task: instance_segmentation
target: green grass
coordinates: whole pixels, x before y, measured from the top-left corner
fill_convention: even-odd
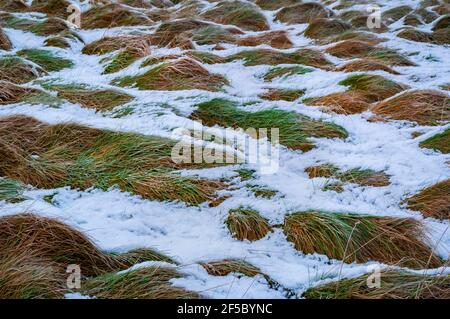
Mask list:
[[[236,39],[235,35],[228,30],[220,26],[210,25],[205,27],[195,30],[193,35],[192,40],[196,42],[200,45],[215,44],[223,42],[228,43],[233,43]]]
[[[158,251],[154,249],[146,248],[138,248],[140,249],[135,249],[119,255],[115,256],[117,259],[129,265],[133,265],[147,261],[158,261],[170,263],[177,264],[173,259]]]
[[[446,154],[450,153],[450,128],[448,128],[448,129],[425,140],[420,143],[420,147],[433,149],[434,150]]]
[[[140,57],[133,53],[128,50],[123,50],[114,56],[110,62],[105,66],[103,74],[108,74],[117,72],[127,67],[140,58]]]
[[[235,171],[236,172],[237,172],[241,180],[244,181],[249,180],[254,178],[255,170],[251,169],[242,168]]]
[[[55,56],[51,51],[39,49],[25,49],[17,52],[17,54],[37,64],[47,71],[51,72],[52,71],[59,71],[63,69],[73,67],[73,62],[67,59]]]
[[[277,193],[277,191],[257,185],[255,185],[247,184],[246,187],[247,188],[252,191],[255,196],[258,197],[269,199],[273,198]]]
[[[250,112],[244,111],[238,108],[236,103],[222,99],[213,99],[211,101],[199,104],[197,110],[192,113],[191,118],[197,120],[201,120],[204,124],[209,126],[218,125],[225,127],[241,128],[245,130],[249,128],[267,128],[270,139],[270,128],[279,128],[280,143],[292,149],[309,150],[314,147],[313,143],[307,139],[311,137],[346,138],[347,134],[343,128],[331,123],[327,123],[322,121],[313,120],[303,115],[276,109],[271,109],[255,112]]]
[[[0,178],[0,201],[14,202],[18,202],[23,200],[24,199],[23,194],[24,189],[23,185],[16,181],[7,178],[1,177]]]
[[[23,59],[17,56],[5,56],[0,58],[0,80],[2,80],[18,84],[26,83],[35,79],[39,76],[45,74],[45,71],[39,67],[34,68],[30,62]]]
[[[306,90],[300,89],[269,89],[268,91],[264,93],[259,95],[259,97],[265,100],[275,101],[278,100],[289,101],[291,102],[296,100],[300,97],[304,95],[305,91]]]
[[[272,68],[262,76],[265,81],[271,81],[276,78],[282,77],[286,77],[294,75],[300,75],[308,73],[313,72],[313,69],[300,66],[296,66],[292,67],[276,67]]]
[[[414,268],[428,267],[433,268],[442,265],[440,258],[434,255],[429,247],[421,241],[424,237],[421,224],[414,219],[410,218],[380,217],[374,216],[313,211],[297,212],[285,217],[284,232],[288,240],[294,243],[296,249],[307,254],[317,253],[326,255],[331,258],[342,260],[349,263],[354,262],[366,262],[370,260],[375,260],[390,264],[397,264]]]

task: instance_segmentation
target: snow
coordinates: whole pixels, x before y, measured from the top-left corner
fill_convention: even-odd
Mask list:
[[[300,102],[272,102],[259,100],[258,95],[269,87],[306,89],[305,97],[314,97],[346,90],[338,82],[347,77],[348,73],[326,71],[317,69],[310,73],[276,79],[271,83],[264,82],[260,76],[271,68],[267,66],[244,67],[242,61],[204,66],[211,72],[224,75],[231,83],[223,92],[187,91],[140,91],[134,88],[118,88],[135,98],[128,105],[135,107],[135,112],[121,118],[113,118],[110,113],[101,114],[68,102],[55,109],[42,105],[17,104],[0,107],[0,115],[25,114],[49,123],[74,122],[98,128],[183,139],[181,135],[172,134],[175,129],[193,127],[193,122],[185,117],[195,110],[195,105],[215,97],[222,97],[243,103],[253,101],[259,102],[246,108],[253,111],[274,107],[296,112],[335,123],[344,127],[350,133],[347,139],[315,139],[317,148],[307,153],[280,148],[280,169],[274,174],[262,174],[257,165],[248,165],[257,170],[256,179],[251,183],[277,190],[277,195],[271,199],[257,198],[244,187],[226,192],[232,196],[217,207],[189,207],[182,203],[149,201],[115,189],[104,191],[93,189],[82,191],[68,188],[50,189],[29,189],[25,194],[29,199],[16,205],[0,201],[0,215],[9,215],[25,211],[59,219],[81,230],[90,237],[104,250],[119,252],[141,247],[156,248],[175,258],[181,264],[177,267],[186,277],[172,280],[173,284],[191,289],[213,298],[289,298],[288,290],[298,297],[310,286],[343,278],[354,277],[370,272],[373,266],[388,267],[377,262],[345,264],[318,254],[306,255],[296,251],[278,228],[257,242],[239,241],[232,239],[224,223],[229,209],[251,205],[273,224],[282,223],[285,214],[312,209],[336,212],[351,212],[382,216],[401,216],[417,218],[425,223],[430,246],[444,259],[449,259],[450,245],[449,221],[439,221],[406,209],[401,203],[403,199],[425,187],[450,178],[449,155],[419,148],[418,143],[450,126],[426,127],[403,122],[369,123],[370,112],[351,116],[325,114],[317,108],[304,105]],[[407,54],[418,67],[395,67],[402,75],[393,75],[380,71],[366,73],[379,74],[417,89],[431,88],[438,89],[440,85],[448,83],[450,72],[450,52],[447,47],[409,41],[395,36],[402,21],[390,26],[390,32],[381,35],[389,40],[381,46],[398,49]],[[110,81],[121,76],[140,73],[150,68],[138,68],[144,58],[119,72],[109,75],[102,75],[101,57],[80,54],[83,43],[72,43],[72,50],[47,49],[74,61],[76,67],[52,73],[45,78],[69,83],[76,82],[89,84],[96,87],[112,88]],[[352,184],[346,186],[343,193],[321,191],[326,179],[309,179],[304,170],[308,166],[330,162],[343,169],[360,167],[386,171],[391,177],[391,185],[387,187],[364,187]],[[209,276],[197,262],[239,257],[249,261],[287,289],[272,289],[261,275],[251,278],[234,274],[222,277]],[[42,46],[45,38],[13,29],[4,29],[17,50]],[[300,34],[307,25],[288,26],[272,20],[275,12],[265,11],[273,30],[287,29],[296,47],[312,47],[311,41]],[[147,28],[115,28],[107,30],[77,30],[87,44],[106,35],[127,34],[137,29],[144,33],[151,33],[154,27]],[[236,165],[198,171],[182,172],[211,178],[235,176]],[[417,5],[418,1],[410,0],[376,2],[386,5],[383,10],[403,4]],[[219,52],[224,56],[250,48],[226,45],[226,50]],[[152,54],[179,53],[179,49],[152,49]],[[52,204],[47,203],[42,197],[55,193]],[[427,274],[449,272],[444,269],[428,270]],[[68,294],[65,298],[90,298],[77,294]],[[418,131],[425,133],[416,139],[411,139],[411,134]],[[198,46],[199,50],[209,51],[211,46]],[[244,133],[234,132],[235,136],[245,139]],[[203,128],[212,132],[221,128]],[[424,32],[430,29],[429,25],[423,27]],[[334,58],[333,62],[344,62]]]

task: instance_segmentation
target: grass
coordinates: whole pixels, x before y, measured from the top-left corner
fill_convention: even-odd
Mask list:
[[[229,230],[233,237],[239,240],[244,240],[255,241],[260,239],[266,236],[271,229],[271,228],[267,220],[260,215],[256,210],[250,208],[239,207],[239,208],[230,210],[226,223]]]
[[[11,50],[12,48],[12,44],[9,38],[0,26],[0,49],[5,50]]]
[[[72,67],[74,63],[70,60],[55,56],[51,51],[40,49],[24,49],[17,52],[18,55],[23,57],[37,64],[45,70],[49,72],[55,71],[59,71],[63,69]]]
[[[235,171],[236,172],[237,172],[242,182],[243,181],[249,180],[254,178],[255,170],[242,168]]]
[[[50,47],[55,47],[64,48],[62,49],[70,48],[70,45],[66,38],[57,36],[58,37],[53,37],[49,38],[44,41],[44,45]]]
[[[237,259],[227,259],[223,260],[201,263],[201,265],[210,275],[217,276],[225,276],[231,273],[239,273],[249,277],[253,277],[257,275],[261,274],[260,269],[243,260]]]
[[[173,259],[158,251],[154,249],[148,248],[138,248],[116,256],[117,259],[121,261],[125,264],[130,265],[138,264],[147,261],[158,261],[170,263],[177,264]]]
[[[66,99],[73,103],[79,104],[86,108],[92,108],[101,111],[111,111],[114,107],[125,104],[131,101],[133,97],[127,94],[111,89],[93,89],[84,85],[76,84],[57,84],[45,83],[41,85],[49,90],[54,90],[58,92],[58,97]]]
[[[239,109],[236,103],[222,99],[213,99],[213,100],[199,104],[197,110],[191,114],[191,118],[195,120],[201,120],[203,124],[208,126],[219,125],[224,127],[241,128],[245,130],[249,128],[259,129],[260,128],[279,128],[279,139],[281,144],[293,149],[306,151],[312,149],[315,145],[307,139],[311,137],[344,138],[348,135],[344,129],[334,124],[313,120],[305,116],[292,112],[275,109],[271,109],[255,112],[249,112]]]
[[[290,6],[286,6],[276,13],[275,19],[280,21],[284,23],[291,24],[300,24],[309,23],[316,19],[321,18],[328,18],[332,16],[333,12],[325,7],[321,4],[315,2],[301,3],[296,2],[296,3]]]
[[[252,191],[255,196],[258,197],[269,199],[273,198],[277,193],[275,190],[263,187],[256,185],[247,184],[246,187],[247,188]]]
[[[343,92],[332,93],[328,95],[321,97],[304,99],[303,102],[307,105],[320,106],[324,111],[331,112],[339,114],[355,114],[363,112],[368,110],[370,105],[371,100],[367,97],[365,92],[359,91],[349,91]]]
[[[291,102],[296,100],[300,97],[305,93],[305,90],[297,89],[273,89],[273,88],[268,90],[264,93],[260,95],[259,96],[259,97],[265,100],[275,101],[276,100],[280,100],[289,101]]]
[[[300,64],[327,69],[333,64],[329,61],[328,61],[320,51],[309,49],[300,49],[291,53],[286,53],[268,49],[257,49],[244,51],[226,57],[225,61],[229,62],[237,60],[244,60],[244,66],[267,65],[290,64]]]
[[[122,86],[135,86],[142,90],[186,90],[197,89],[209,91],[218,91],[229,82],[221,75],[209,73],[201,64],[190,58],[182,58],[177,60],[164,63],[151,69],[143,74],[134,76],[128,76],[114,80],[113,83]]]
[[[368,288],[367,283],[368,275],[363,275],[355,278],[345,279],[311,288],[306,291],[303,296],[308,299],[446,299],[450,298],[450,275],[440,275],[436,276],[428,275],[420,275],[398,270],[386,270],[381,273],[381,287],[377,288]]]
[[[296,66],[292,67],[274,67],[272,68],[262,76],[265,81],[271,81],[274,79],[284,77],[288,77],[294,75],[301,75],[313,72],[313,69],[300,66]]]
[[[450,153],[450,128],[447,128],[446,130],[441,133],[435,135],[421,142],[419,145],[424,148],[429,148],[442,153],[446,154]]]
[[[317,19],[311,22],[304,32],[304,35],[309,38],[316,39],[321,39],[333,36],[336,36],[345,32],[351,29],[351,25],[341,20],[335,19],[327,19],[321,18],[323,19]]]
[[[276,10],[281,8],[284,7],[290,6],[298,3],[298,0],[256,0],[255,3],[261,8],[265,10]]]
[[[70,30],[65,20],[58,18],[51,17],[46,19],[31,26],[28,31],[30,31],[38,35],[43,36],[55,35]]]
[[[288,240],[294,243],[296,249],[306,254],[318,253],[326,255],[330,258],[342,260],[348,263],[354,262],[363,263],[371,260],[375,260],[385,263],[414,268],[433,268],[441,266],[442,262],[422,240],[424,236],[422,225],[417,220],[410,218],[380,217],[361,215],[319,212],[313,211],[294,213],[285,217],[284,232]]]
[[[149,199],[160,200],[179,200],[195,205],[212,199],[216,190],[225,187],[223,183],[190,177],[185,177],[175,174],[174,169],[187,166],[175,164],[170,157],[175,141],[154,136],[145,136],[128,133],[119,133],[103,130],[99,130],[72,124],[47,125],[29,117],[16,116],[0,119],[0,142],[4,151],[10,154],[0,165],[0,174],[37,187],[54,188],[70,185],[75,188],[86,189],[92,187],[106,190],[113,186]],[[190,166],[199,168],[208,166],[208,164],[191,164]]]
[[[448,179],[431,186],[421,190],[421,191],[411,197],[407,198],[405,202],[408,208],[412,210],[419,211],[426,217],[432,217],[438,219],[450,219],[450,179]]]
[[[35,67],[29,62],[17,56],[7,56],[3,57],[0,57],[0,81],[7,81],[12,83],[19,84],[26,83],[35,79],[42,75],[46,74],[46,71],[39,67]]]
[[[150,39],[153,45],[164,46],[170,46],[176,39],[180,35],[193,34],[198,31],[201,32],[205,30],[205,28],[211,26],[209,23],[202,21],[194,19],[179,19],[181,20],[169,21],[162,22]],[[212,29],[208,29],[206,33],[211,35],[214,33],[210,33]]]
[[[158,267],[147,267],[119,273],[112,273],[90,279],[85,282],[82,286],[82,293],[86,295],[94,296],[101,299],[191,299],[196,299],[200,297],[197,293],[171,285],[169,281],[182,276],[173,269]]]
[[[228,24],[235,25],[245,30],[254,31],[261,31],[270,29],[269,25],[265,17],[256,6],[246,2],[234,0],[236,1],[221,1],[216,6],[202,14],[202,18],[222,24]]]
[[[150,42],[147,40],[142,38],[142,39],[130,41],[131,43],[129,44],[112,58],[112,60],[105,66],[103,74],[107,74],[117,72],[127,67],[137,60],[148,55],[150,52]]]
[[[412,121],[422,125],[440,125],[449,121],[450,121],[450,108],[449,97],[448,95],[438,91],[428,90],[418,90],[414,91],[406,92],[391,99],[378,103],[372,108],[372,112],[380,116],[390,119]]]
[[[259,35],[249,36],[242,37],[235,41],[236,45],[243,46],[256,46],[266,44],[279,49],[287,49],[292,47],[293,45],[286,31],[282,30],[278,30],[272,31]]]
[[[192,40],[196,42],[196,43],[200,45],[204,45],[222,43],[234,43],[236,40],[236,34],[228,29],[221,26],[215,25],[208,25],[198,29],[193,32]]]
[[[66,19],[68,15],[67,8],[70,4],[70,2],[63,0],[34,0],[31,5],[29,9],[31,11],[44,13],[50,16],[56,16],[60,18]]]
[[[188,56],[201,62],[205,64],[210,64],[223,63],[225,59],[221,57],[212,53],[199,51],[189,51],[185,52]]]
[[[23,196],[24,186],[19,183],[16,181],[7,178],[1,177],[0,178],[0,201],[15,202],[21,201],[25,198]]]
[[[139,37],[131,36],[118,36],[114,37],[104,37],[99,39],[84,46],[82,50],[82,54],[93,55],[101,55],[122,49],[132,45],[135,41],[139,41]]]
[[[350,72],[371,71],[381,70],[392,74],[398,75],[399,73],[384,63],[373,60],[367,59],[357,59],[359,60],[352,61],[336,69],[338,71]]]
[[[383,12],[382,15],[383,22],[384,22],[388,25],[389,25],[399,20],[405,16],[413,11],[413,8],[410,7],[406,5],[402,6],[398,6]]]
[[[349,170],[343,171],[331,164],[324,164],[317,166],[312,166],[305,169],[308,174],[310,178],[315,178],[320,177],[337,179],[344,183],[354,183],[358,184],[362,186],[370,186],[377,187],[388,186],[390,183],[388,175],[381,171],[375,171],[371,169],[354,168]]]
[[[81,27],[84,29],[111,28],[116,27],[130,26],[145,25],[151,25],[152,21],[148,17],[141,13],[130,10],[124,6],[114,3],[113,3],[102,6],[95,6],[82,14],[81,21]]]

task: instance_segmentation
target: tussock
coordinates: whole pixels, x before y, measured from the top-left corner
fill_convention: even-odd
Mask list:
[[[296,249],[306,254],[319,253],[334,259],[338,259],[348,263],[354,262],[363,263],[373,259],[381,262],[414,268],[434,268],[442,265],[440,258],[434,255],[430,248],[422,242],[424,236],[421,223],[412,218],[378,217],[373,216],[318,212],[313,211],[295,213],[285,217],[284,231],[289,241],[293,242]]]
[[[372,112],[378,115],[389,119],[398,120],[404,120],[416,122],[421,125],[438,125],[450,121],[450,101],[449,96],[439,91],[425,90],[416,90],[418,91],[407,92],[388,100],[380,102],[372,108]]]
[[[263,75],[263,79],[266,81],[271,81],[276,78],[287,77],[294,75],[300,75],[308,73],[313,72],[313,69],[307,68],[300,66],[295,66],[293,67],[275,67],[271,68],[268,72]]]
[[[55,71],[59,71],[65,68],[69,68],[73,66],[73,62],[70,60],[56,56],[51,51],[40,49],[25,49],[17,52],[18,55],[23,57],[35,63],[41,67],[45,70],[49,72]]]
[[[226,223],[229,230],[233,237],[239,240],[244,240],[255,241],[260,239],[267,235],[271,228],[267,220],[260,215],[256,210],[249,208],[240,207],[240,208],[230,210]]]
[[[164,22],[159,26],[155,32],[151,37],[151,43],[155,45],[162,46],[169,46],[174,40],[177,36],[185,34],[194,32],[194,31],[204,29],[210,26],[210,24],[199,20],[191,19],[179,19],[181,20],[170,21]]]
[[[284,23],[291,24],[298,24],[309,23],[316,19],[321,18],[329,18],[333,16],[333,12],[322,5],[322,4],[314,2],[307,2],[285,7],[278,11],[276,15],[276,19]]]
[[[66,48],[70,48],[70,45],[66,38],[62,37],[53,37],[45,40],[44,43],[45,46],[53,47],[57,47],[65,49]]]
[[[12,44],[10,40],[6,34],[0,26],[0,49],[5,50],[11,50],[12,48]]]
[[[409,209],[419,211],[426,217],[431,217],[439,219],[450,219],[450,179],[448,179],[431,186],[420,191],[420,192],[409,198],[405,201]]]
[[[210,74],[201,64],[190,58],[182,58],[177,60],[161,64],[140,75],[116,79],[114,82],[120,86],[135,86],[142,90],[184,90],[197,89],[211,91],[218,91],[224,85],[228,83],[226,79],[220,75],[216,74]]]
[[[4,81],[0,81],[0,105],[10,104],[17,103],[21,101],[25,98],[37,93],[38,91],[34,89],[24,87],[16,85],[12,83]]]
[[[141,13],[129,10],[129,9],[122,5],[113,3],[102,6],[93,7],[89,10],[83,13],[81,21],[81,27],[84,29],[109,28],[125,26],[152,25],[153,23],[148,17]]]
[[[24,188],[25,187],[16,181],[7,178],[1,177],[0,178],[0,201],[14,202],[18,202],[24,199],[23,194]]]
[[[304,94],[304,90],[294,89],[269,89],[264,93],[258,96],[261,98],[265,100],[275,101],[276,100],[280,100],[289,101],[291,102],[296,100]]]
[[[100,39],[90,43],[83,47],[82,52],[83,54],[94,55],[92,54],[100,55],[108,53],[128,47],[132,47],[136,41],[138,45],[142,42],[141,38],[136,36],[116,36],[114,37],[104,37]]]
[[[27,184],[44,188],[55,188],[69,185],[75,188],[86,189],[93,186],[104,190],[116,185],[123,191],[129,191],[149,199],[164,200],[181,200],[194,205],[213,199],[215,191],[225,187],[224,183],[177,175],[172,170],[178,166],[170,160],[171,151],[175,141],[158,137],[98,130],[73,124],[48,125],[31,118],[23,116],[14,116],[0,119],[0,154],[3,159],[0,165],[0,175],[15,179]],[[207,167],[209,164],[191,164],[192,167]]]
[[[147,39],[143,38],[139,38],[129,44],[120,52],[113,57],[111,61],[105,66],[104,71],[105,74],[113,73],[121,70],[132,64],[133,62],[150,54],[150,43]]]
[[[111,299],[197,299],[200,297],[197,293],[178,287],[172,286],[169,280],[182,277],[177,271],[171,268],[155,267],[146,267],[119,273],[113,273],[90,279],[82,285],[82,290],[83,294],[93,296],[102,299],[106,298]]]
[[[429,148],[430,148],[436,151],[440,151],[442,153],[446,154],[450,153],[450,128],[448,129],[447,129],[441,133],[435,135],[425,140],[420,143],[420,147]]]
[[[63,32],[67,32],[71,30],[65,20],[59,18],[51,17],[49,18],[44,20],[30,27],[29,30],[30,31],[38,35],[43,36],[55,35]]]
[[[405,5],[406,6],[401,6],[393,8],[383,12],[382,15],[383,22],[389,25],[399,20],[405,16],[413,11],[413,8],[410,7]]]
[[[275,31],[271,31],[261,35],[253,36],[242,37],[235,42],[238,46],[257,46],[262,44],[266,44],[279,49],[286,49],[290,48],[294,45],[289,38],[286,31],[280,30]]]
[[[17,84],[22,84],[33,80],[47,73],[41,67],[33,65],[28,61],[16,56],[8,56],[4,57],[0,57],[0,81],[6,81]]]
[[[239,273],[249,277],[253,277],[257,275],[261,274],[261,272],[258,268],[243,260],[237,259],[226,259],[224,260],[216,261],[201,263],[201,265],[210,275],[217,276],[225,276],[231,273]]]
[[[276,10],[285,7],[297,4],[301,1],[299,0],[256,0],[256,4],[260,7],[265,10]]]
[[[270,109],[257,112],[247,112],[238,108],[236,103],[221,99],[213,99],[213,100],[199,104],[198,109],[191,114],[191,118],[195,120],[201,120],[204,125],[212,126],[217,125],[244,129],[253,128],[257,129],[262,128],[279,128],[279,143],[293,149],[306,151],[311,150],[315,145],[307,139],[311,137],[345,138],[347,134],[343,128],[334,124],[313,120],[305,116],[291,112],[275,109]],[[269,139],[271,138],[269,133]]]
[[[387,65],[383,63],[372,60],[366,59],[359,59],[354,61],[353,61],[341,66],[336,69],[338,71],[350,72],[367,71],[373,71],[380,70],[393,74],[398,75],[399,73],[391,68]]]
[[[177,264],[173,259],[158,251],[154,249],[148,248],[140,248],[132,250],[125,253],[115,256],[118,260],[127,265],[132,265],[140,263],[147,261],[158,261],[170,263]]]
[[[261,31],[268,30],[270,27],[265,17],[256,6],[247,2],[239,1],[221,1],[213,8],[202,14],[202,18],[222,24],[228,24],[235,25],[245,30],[256,31]]]
[[[65,0],[33,0],[31,5],[28,9],[28,11],[33,12],[39,12],[47,14],[49,16],[54,16],[65,19],[71,14],[67,12],[67,9],[71,3]]]
[[[381,287],[377,288],[369,288],[367,285],[367,274],[362,276],[350,279],[343,279],[339,281],[311,288],[307,290],[303,296],[308,299],[446,299],[450,298],[450,275],[440,275],[436,276],[428,275],[419,275],[403,271],[393,270],[386,270],[381,273]]]
[[[351,25],[341,20],[335,19],[317,19],[312,21],[309,25],[304,32],[304,36],[314,39],[322,39],[327,37],[334,36],[341,34],[351,29]]]
[[[338,114],[356,114],[361,113],[369,109],[370,103],[370,99],[367,97],[365,92],[359,91],[349,91],[343,92],[332,93],[328,95],[321,97],[307,99],[303,102],[308,105],[321,106],[324,111],[337,113]]]

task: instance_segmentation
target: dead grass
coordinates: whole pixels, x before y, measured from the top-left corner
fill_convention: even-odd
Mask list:
[[[435,256],[430,248],[422,242],[424,235],[421,223],[413,218],[382,217],[309,211],[296,213],[286,216],[284,224],[284,231],[289,241],[293,242],[296,249],[306,254],[318,253],[326,255],[330,258],[341,260],[348,263],[354,262],[363,263],[373,259],[381,262],[414,268],[435,268],[443,265],[439,257]]]
[[[122,254],[115,256],[119,261],[126,265],[132,265],[140,263],[147,261],[158,261],[170,263],[177,264],[173,259],[158,251],[154,249],[148,248],[137,248],[139,249],[134,249]]]
[[[265,81],[271,81],[274,79],[284,77],[288,77],[294,75],[300,75],[308,73],[313,72],[313,69],[300,66],[296,66],[292,67],[274,67],[272,68],[262,76]]]
[[[270,233],[271,228],[267,220],[260,215],[256,210],[249,208],[240,207],[240,208],[230,210],[226,223],[229,230],[233,237],[239,240],[244,240],[255,241],[260,239],[266,236],[269,231]]]
[[[436,151],[440,151],[441,153],[446,154],[450,153],[450,128],[448,128],[448,129],[425,140],[420,143],[420,147],[428,148],[432,149]]]
[[[198,164],[178,165],[172,162],[170,158],[175,141],[158,137],[98,130],[73,124],[47,125],[27,116],[14,116],[0,119],[0,154],[4,159],[0,165],[0,175],[15,179],[27,184],[44,188],[55,188],[69,185],[75,188],[85,189],[94,187],[105,190],[117,185],[121,190],[138,194],[145,198],[159,200],[180,200],[193,205],[214,199],[215,191],[225,187],[224,183],[177,175],[173,170],[177,168],[190,167],[209,167],[204,163]]]
[[[335,19],[314,19],[304,31],[304,35],[309,38],[316,39],[322,39],[333,36],[336,36],[345,32],[351,29],[351,25],[341,20]]]
[[[11,50],[12,48],[12,44],[10,40],[6,34],[0,26],[0,49],[5,50]]]
[[[159,65],[140,75],[120,78],[113,81],[120,86],[135,86],[142,90],[184,90],[197,89],[209,91],[219,91],[222,86],[228,84],[228,81],[221,75],[209,73],[203,66],[194,60],[186,57]]]
[[[96,54],[97,55],[101,55],[129,47],[134,45],[135,42],[138,42],[138,45],[142,45],[140,37],[136,36],[130,36],[126,36],[104,37],[88,44],[82,49],[82,53],[90,55]]]
[[[368,59],[359,59],[354,61],[353,61],[341,66],[336,69],[338,71],[350,72],[367,71],[373,71],[380,70],[393,74],[398,75],[399,73],[391,68],[387,65],[383,63],[376,61]]]
[[[18,55],[23,57],[35,63],[41,67],[45,70],[49,72],[55,71],[59,71],[63,69],[72,67],[73,63],[71,60],[57,56],[52,51],[43,49],[24,49],[17,52]]]
[[[67,9],[71,3],[65,0],[33,0],[31,5],[28,9],[28,11],[33,12],[39,12],[47,14],[49,16],[54,16],[65,19],[71,14],[67,12]]]
[[[299,3],[294,5],[285,7],[278,11],[275,17],[277,21],[278,20],[284,23],[291,24],[298,24],[309,23],[316,19],[321,18],[329,18],[333,16],[333,12],[322,5],[322,4],[315,2],[300,3],[296,2]]]
[[[228,24],[235,25],[245,30],[256,31],[262,31],[271,29],[265,17],[255,5],[241,1],[235,0],[233,1],[221,1],[216,6],[202,14],[202,18],[222,24]]]
[[[298,4],[299,0],[256,0],[255,3],[260,7],[265,10],[276,10],[285,7],[293,5]]]
[[[293,45],[288,36],[286,31],[280,30],[276,30],[278,31],[273,31],[265,33],[261,35],[241,37],[235,43],[240,46],[256,46],[266,44],[278,49],[287,49],[292,47]]]
[[[257,275],[261,274],[261,272],[258,268],[243,260],[237,259],[226,259],[224,260],[216,261],[201,263],[201,265],[210,275],[217,276],[225,276],[231,273],[239,273],[249,277],[253,277]]]
[[[40,67],[33,66],[31,63],[19,57],[15,56],[7,56],[3,57],[0,57],[0,81],[6,81],[17,84],[21,84],[26,83],[35,79],[47,73]]]
[[[410,7],[406,5],[402,6],[398,6],[383,12],[382,15],[383,22],[389,25],[399,20],[405,16],[413,11],[413,8]]]
[[[67,32],[71,30],[66,22],[66,21],[60,18],[52,17],[50,17],[30,27],[29,30],[30,31],[38,35],[43,36],[56,35],[63,32]]]
[[[0,0],[0,8],[1,6],[2,10],[12,12],[24,12],[27,8],[27,6],[23,3],[19,1],[13,0]]]
[[[398,120],[404,120],[416,122],[421,125],[438,125],[450,121],[450,109],[449,96],[439,91],[425,90],[417,90],[419,91],[406,92],[394,98],[378,103],[372,108],[372,112],[378,115],[389,119]]]
[[[439,219],[450,219],[450,179],[448,179],[443,181],[422,190],[413,196],[405,200],[406,203],[409,209],[419,211],[426,217],[431,217]]]
[[[321,97],[307,99],[303,102],[308,105],[319,106],[325,111],[329,112],[333,112],[339,114],[356,114],[361,113],[368,110],[370,106],[370,100],[363,91],[348,91],[346,92],[342,92],[332,93],[328,95]]]
[[[159,26],[155,32],[151,37],[151,42],[153,45],[164,46],[171,46],[171,43],[173,43],[177,36],[185,34],[192,34],[194,31],[204,29],[211,26],[209,23],[194,19],[179,19],[181,20],[170,21],[164,22]]]
[[[104,69],[104,73],[107,74],[117,72],[127,67],[137,60],[146,56],[150,54],[150,42],[145,38],[138,38],[128,43],[126,47],[122,49],[119,53],[114,56],[110,62],[106,65]]]
[[[66,38],[62,37],[52,37],[45,40],[44,43],[45,46],[55,47],[64,48],[62,49],[70,48],[70,45]]]
[[[428,275],[420,275],[403,271],[395,270],[386,270],[381,273],[381,287],[377,288],[368,288],[367,283],[368,275],[364,275],[350,279],[345,279],[308,289],[303,296],[308,299],[450,299],[450,275],[440,275],[436,276]]]
[[[0,105],[10,104],[17,103],[21,101],[25,98],[37,93],[38,91],[34,89],[24,87],[16,85],[12,83],[4,81],[0,81]]]
[[[147,26],[154,24],[146,15],[130,10],[124,6],[114,3],[101,6],[95,6],[83,13],[81,21],[81,27],[84,29],[109,28],[125,26],[136,26],[138,25]]]
[[[298,89],[273,89],[273,88],[268,90],[264,93],[258,96],[261,98],[265,100],[275,101],[278,100],[290,101],[291,102],[296,100],[304,94],[304,90]]]
[[[83,294],[93,296],[102,299],[194,299],[201,298],[197,293],[178,287],[173,286],[169,281],[175,278],[180,278],[181,276],[177,271],[171,268],[155,267],[147,267],[119,273],[111,273],[88,280],[82,286],[82,290]]]

